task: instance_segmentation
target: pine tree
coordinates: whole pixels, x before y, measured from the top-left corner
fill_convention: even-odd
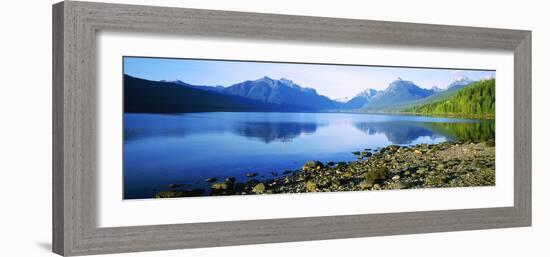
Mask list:
[[[408,112],[430,115],[463,116],[485,118],[494,118],[495,112],[495,79],[478,81],[458,91],[445,99],[431,103],[414,106],[406,110]]]

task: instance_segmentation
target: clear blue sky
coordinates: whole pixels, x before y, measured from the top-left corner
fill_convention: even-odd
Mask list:
[[[326,65],[277,63],[222,61],[150,58],[124,57],[124,73],[132,76],[150,80],[179,80],[196,85],[217,85],[228,86],[248,80],[253,80],[266,76],[276,79],[285,78],[290,79],[300,86],[314,88],[318,93],[333,98],[352,97],[367,88],[382,90],[399,77],[405,80],[411,80],[420,87],[429,88],[436,86],[444,88],[458,77],[465,76],[473,80],[477,80],[495,76],[495,71],[483,71],[444,69],[409,68],[393,67]]]

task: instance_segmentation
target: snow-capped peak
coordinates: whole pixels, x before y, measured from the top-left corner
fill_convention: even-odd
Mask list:
[[[366,89],[358,94],[357,96],[363,97],[366,98],[371,98],[375,96],[378,92],[377,90],[369,88]]]
[[[280,82],[287,85],[295,85],[295,84],[292,80],[288,79],[287,79],[283,77],[284,78],[279,79],[279,83]]]
[[[409,88],[417,86],[413,83],[414,82],[408,80],[404,80],[400,77],[398,77],[398,79],[390,83],[388,87],[384,92],[393,92],[397,90],[399,90],[399,88],[404,88],[402,87]]]
[[[466,86],[474,82],[467,77],[463,75],[462,75],[455,77],[452,83],[447,87],[448,89],[451,88],[459,86],[462,87]]]
[[[472,82],[469,78],[463,75],[458,75],[460,76],[456,76],[453,81],[456,82]]]
[[[305,92],[316,93],[316,90],[312,88],[307,87],[303,87],[295,83],[291,80],[283,77],[277,80],[278,79],[273,79],[269,76],[265,76],[261,78],[256,80],[256,81],[261,82],[265,82],[271,87],[280,86],[284,86],[298,90]]]
[[[349,102],[348,101],[351,99],[348,97],[341,97],[343,98],[337,98],[331,100],[338,102],[343,103]]]

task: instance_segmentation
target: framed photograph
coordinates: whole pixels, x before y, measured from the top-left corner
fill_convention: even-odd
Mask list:
[[[64,256],[314,240],[527,226],[531,226],[531,31],[374,21],[66,1],[53,5],[53,251]]]

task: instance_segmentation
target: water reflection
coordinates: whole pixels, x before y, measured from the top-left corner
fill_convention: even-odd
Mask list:
[[[285,142],[289,142],[293,139],[303,134],[310,134],[315,133],[318,127],[327,125],[310,122],[304,122],[300,123],[296,122],[242,122],[237,125],[233,132],[238,135],[250,138],[258,139],[266,143],[270,143],[276,141]]]
[[[145,198],[160,190],[170,190],[167,185],[174,183],[191,185],[195,188],[208,188],[205,178],[211,177],[222,178],[233,177],[245,182],[247,172],[259,173],[259,177],[270,177],[272,173],[298,169],[307,161],[316,160],[323,162],[351,161],[356,159],[352,152],[368,148],[374,149],[392,144],[438,143],[448,140],[484,139],[494,137],[495,126],[493,121],[486,121],[412,116],[327,113],[191,113],[170,115],[156,114],[124,114],[124,193],[126,199]]]
[[[234,129],[234,122],[232,119],[225,121],[212,115],[192,114],[124,114],[124,140],[128,143],[137,140],[156,138],[182,138],[188,136],[203,134],[221,134]]]
[[[441,122],[433,122],[432,118],[426,117],[411,119],[403,119],[402,117],[381,119],[380,117],[362,119],[361,115],[351,116],[345,116],[345,114],[327,114],[326,119],[319,119],[319,114],[305,119],[291,119],[285,121],[279,116],[267,118],[260,116],[239,116],[219,119],[214,116],[210,118],[206,115],[126,115],[125,120],[124,138],[126,143],[138,140],[157,138],[183,138],[189,136],[216,134],[220,135],[229,133],[238,136],[260,141],[268,144],[276,142],[290,142],[294,139],[301,136],[315,135],[319,129],[330,126],[333,130],[340,129],[340,134],[335,136],[347,137],[349,129],[346,125],[350,123],[357,129],[367,135],[384,135],[391,144],[410,144],[423,137],[434,139],[442,138],[446,140],[478,140],[494,138],[495,126],[493,121],[448,119]]]
[[[390,142],[394,144],[410,144],[422,137],[428,137],[434,140],[443,137],[447,140],[481,140],[494,138],[494,122],[480,121],[478,122],[466,122],[462,123],[456,122],[376,122],[372,123],[366,122],[357,122],[353,125],[361,131],[369,135],[381,134],[385,135]]]
[[[433,131],[437,133],[444,134],[451,136],[455,140],[476,140],[495,139],[495,125],[494,121],[486,120],[482,120],[478,122],[457,123],[459,122],[452,123],[444,122],[439,123],[431,122],[426,123],[425,126],[429,127]]]
[[[439,134],[435,133],[422,123],[394,122],[381,122],[373,123],[363,122],[359,122],[354,124],[355,127],[361,131],[369,135],[382,134],[386,136],[389,141],[393,144],[411,144],[415,140],[421,137],[429,137],[433,139],[444,136]]]

